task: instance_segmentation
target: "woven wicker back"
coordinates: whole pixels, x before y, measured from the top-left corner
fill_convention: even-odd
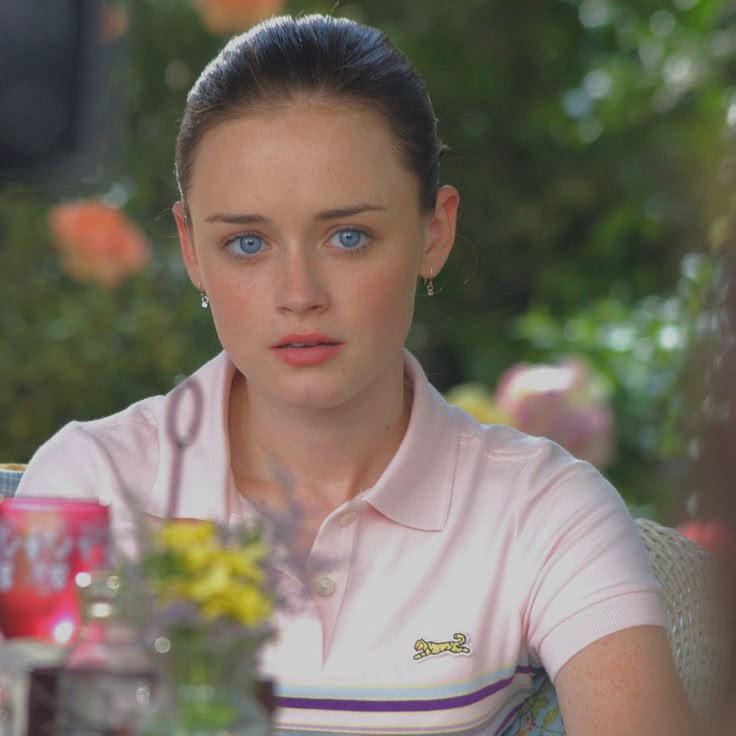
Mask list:
[[[728,675],[728,656],[731,641],[725,608],[718,598],[716,564],[711,555],[696,543],[686,538],[676,530],[645,519],[637,519],[636,523],[642,540],[648,552],[654,572],[662,586],[669,622],[668,634],[677,668],[691,703],[696,711],[703,713],[713,706],[721,695]]]

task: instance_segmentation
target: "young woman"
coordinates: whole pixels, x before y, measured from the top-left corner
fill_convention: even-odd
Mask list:
[[[425,86],[407,60],[381,32],[346,20],[314,16],[274,19],[231,41],[203,72],[188,96],[176,151],[181,198],[173,209],[188,274],[211,314],[224,351],[189,378],[204,392],[202,426],[184,456],[177,514],[230,521],[254,514],[279,512],[287,494],[309,512],[300,525],[301,544],[308,552],[306,605],[279,616],[279,637],[264,655],[263,668],[277,681],[277,727],[302,733],[499,733],[509,726],[542,667],[555,682],[569,735],[687,734],[688,712],[668,647],[662,603],[632,521],[621,499],[591,466],[575,460],[553,443],[500,426],[483,426],[443,401],[405,347],[419,278],[429,293],[453,246],[459,194],[437,182],[442,146]],[[119,488],[133,490],[150,514],[165,515],[176,447],[166,426],[171,396],[149,398],[110,418],[68,425],[36,453],[21,484],[21,494],[88,494],[111,501],[117,528],[124,534],[129,520]]]

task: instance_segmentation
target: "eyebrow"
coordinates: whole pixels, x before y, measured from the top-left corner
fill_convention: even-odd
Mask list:
[[[229,224],[269,224],[273,221],[263,215],[255,214],[222,214],[216,213],[206,217],[204,222],[212,223],[219,222]]]
[[[314,219],[319,220],[337,219],[367,212],[384,211],[388,208],[384,206],[365,203],[361,203],[353,206],[324,210],[315,214]]]
[[[368,212],[381,211],[385,211],[387,207],[365,203],[360,203],[352,206],[323,210],[316,213],[313,219],[316,221],[338,219]],[[272,224],[273,220],[263,215],[255,213],[232,214],[216,213],[206,217],[205,221],[209,223],[219,222],[221,223],[242,225],[261,224]]]

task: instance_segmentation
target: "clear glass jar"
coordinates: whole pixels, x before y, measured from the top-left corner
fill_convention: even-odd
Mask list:
[[[83,596],[83,624],[77,638],[68,650],[60,672],[57,695],[56,736],[138,736],[142,721],[150,703],[155,678],[152,660],[135,627],[119,615],[115,603],[118,582],[114,575],[93,581]]]
[[[143,736],[271,736],[270,713],[259,697],[259,685],[253,678],[253,662],[246,652],[240,650],[234,641],[231,645],[194,633],[190,636],[177,637],[172,640],[164,639],[168,645],[162,659],[160,671],[162,677],[152,709],[143,729]]]

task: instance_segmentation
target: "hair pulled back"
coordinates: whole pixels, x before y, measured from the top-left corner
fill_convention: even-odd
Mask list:
[[[273,18],[230,40],[223,49],[205,68],[188,95],[176,145],[176,175],[182,199],[189,189],[196,148],[206,132],[218,124],[254,112],[276,108],[307,95],[357,104],[378,113],[388,126],[403,164],[418,178],[422,208],[433,211],[439,178],[439,160],[444,147],[438,137],[436,120],[424,82],[407,58],[382,32],[347,19],[316,15],[295,18],[288,16]]]

